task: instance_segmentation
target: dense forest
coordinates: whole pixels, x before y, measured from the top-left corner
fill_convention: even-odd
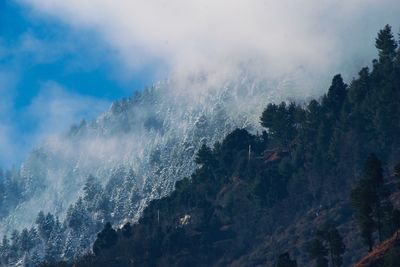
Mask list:
[[[30,257],[32,266],[39,264],[32,250],[33,246],[46,246],[46,257],[42,266],[252,266],[351,266],[392,237],[400,227],[399,203],[400,199],[400,50],[388,24],[379,32],[375,43],[379,56],[370,69],[366,67],[347,85],[340,75],[335,75],[326,94],[306,103],[285,102],[268,104],[260,117],[263,133],[251,133],[245,129],[236,129],[212,147],[202,146],[196,157],[197,169],[190,177],[177,182],[171,195],[151,202],[138,221],[113,228],[108,217],[110,206],[118,204],[118,198],[136,198],[133,174],[127,173],[116,174],[112,181],[125,185],[127,195],[104,198],[105,194],[112,194],[112,190],[102,187],[94,177],[88,177],[83,196],[71,207],[63,223],[50,214],[39,213],[36,226],[13,234],[10,240],[4,236],[0,249],[0,261],[5,264],[13,258]],[[83,238],[73,239],[73,235],[81,236],[90,222],[88,214],[97,214],[105,224],[94,242],[92,252],[85,255],[79,249],[80,244],[71,242],[71,256],[67,257],[57,244],[64,244],[66,239],[90,242]],[[395,266],[400,260],[400,251],[396,242],[383,253],[364,266]],[[123,206],[111,208],[121,211],[118,216],[125,216]],[[89,229],[101,229],[101,224]],[[115,199],[111,204],[104,199]],[[75,259],[63,262],[64,258]]]
[[[66,217],[62,220],[50,213],[39,212],[32,228],[26,228],[21,231],[13,230],[10,236],[4,236],[0,244],[0,266],[6,266],[21,261],[26,266],[36,266],[43,261],[54,262],[63,259],[73,259],[82,256],[90,246],[96,233],[102,229],[102,222],[108,221],[116,223],[134,215],[139,195],[133,171],[120,168],[115,170],[104,187],[96,177],[89,175],[83,187],[83,196],[68,208]],[[17,171],[7,171],[4,175],[4,191],[0,192],[3,196],[4,207],[8,207],[5,203],[13,201],[17,202],[18,192],[24,192],[17,189],[22,187],[14,182],[19,175]]]

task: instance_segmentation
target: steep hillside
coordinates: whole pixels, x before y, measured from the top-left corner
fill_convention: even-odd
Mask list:
[[[259,130],[258,117],[265,103],[280,99],[277,95],[285,97],[285,86],[281,85],[279,95],[276,90],[276,85],[259,81],[242,73],[235,79],[220,88],[208,87],[201,81],[184,87],[171,81],[164,82],[126,99],[114,103],[109,110],[91,122],[82,121],[79,125],[73,126],[67,135],[50,137],[42,146],[31,153],[20,168],[0,174],[0,226],[0,233],[7,234],[8,239],[19,236],[28,231],[31,242],[28,247],[37,252],[37,259],[46,259],[50,244],[50,239],[56,239],[58,255],[55,259],[72,258],[87,252],[105,221],[110,221],[114,224],[119,224],[126,220],[136,221],[150,200],[168,195],[173,190],[175,182],[190,175],[195,170],[194,155],[202,143],[213,144],[237,127],[246,128],[253,132]],[[60,228],[53,237],[40,231],[42,224],[48,224],[51,229]],[[92,186],[102,191],[100,199],[95,201],[87,193]],[[21,252],[7,258],[6,262],[12,264],[19,261],[25,253]],[[75,218],[85,218],[87,226],[82,228]],[[205,85],[202,91],[191,88],[201,85]],[[45,212],[39,216],[40,211]],[[60,225],[56,227],[58,220]]]
[[[94,242],[93,252],[73,262],[73,266],[272,266],[285,263],[295,267],[294,260],[300,266],[326,266],[330,263],[336,266],[350,266],[358,261],[368,251],[368,245],[372,248],[400,228],[399,211],[393,208],[395,196],[398,192],[400,149],[400,52],[388,25],[378,35],[376,42],[380,58],[373,61],[373,69],[363,68],[349,86],[345,84],[340,75],[335,75],[327,93],[318,100],[312,100],[304,105],[292,103],[269,104],[262,113],[260,119],[265,131],[253,134],[245,129],[236,129],[211,147],[202,142],[194,160],[198,167],[190,177],[176,182],[174,191],[168,196],[150,202],[137,223],[127,223],[115,230],[107,223]],[[64,266],[70,263],[63,262],[49,266]],[[395,261],[400,259],[395,255]]]
[[[98,178],[104,186],[116,170],[124,169],[127,173],[131,168],[135,173],[137,186],[143,195],[143,202],[139,206],[146,206],[147,199],[158,198],[167,194],[172,190],[175,181],[191,174],[194,169],[193,157],[201,142],[205,140],[209,144],[219,141],[228,133],[237,127],[247,127],[254,130],[257,128],[258,115],[265,103],[277,98],[272,91],[275,87],[250,78],[243,74],[238,79],[220,88],[205,88],[203,92],[191,92],[191,88],[181,88],[171,80],[158,84],[130,98],[114,102],[109,110],[91,122],[82,121],[79,125],[74,125],[66,136],[55,136],[48,139],[37,149],[30,154],[20,170],[16,169],[4,174],[6,190],[13,190],[8,198],[17,198],[2,205],[1,222],[1,232],[9,234],[12,229],[31,224],[35,217],[39,208],[57,215],[63,215],[70,204],[77,200],[87,178],[90,174]]]
[[[386,266],[396,266],[400,257],[400,252],[399,248],[400,242],[400,233],[398,230],[393,236],[393,237],[387,240],[378,246],[366,256],[356,264],[354,267],[368,267],[381,266],[386,263]]]

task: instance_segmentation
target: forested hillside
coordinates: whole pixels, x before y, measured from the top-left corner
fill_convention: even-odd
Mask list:
[[[347,86],[340,75],[335,75],[326,94],[306,103],[283,102],[279,104],[269,103],[260,117],[260,122],[264,129],[263,133],[251,133],[244,129],[236,129],[211,147],[204,144],[198,152],[195,161],[198,167],[191,177],[176,182],[174,191],[168,196],[151,202],[137,223],[127,223],[115,229],[108,222],[93,244],[93,252],[75,261],[73,266],[296,266],[350,266],[358,261],[381,242],[393,235],[400,226],[399,204],[400,156],[400,50],[389,25],[378,33],[376,44],[380,57],[373,61],[372,69],[364,67]],[[399,249],[392,248],[390,253],[381,255],[379,266],[395,266],[400,260]],[[47,263],[43,266],[72,266],[72,262],[61,262],[56,264]]]
[[[82,120],[79,124],[72,126],[69,132],[46,139],[40,146],[30,153],[20,167],[16,167],[0,173],[0,235],[5,235],[4,252],[1,261],[4,266],[25,265],[46,260],[50,261],[69,260],[79,257],[89,251],[96,235],[107,221],[117,225],[128,221],[136,222],[151,199],[160,198],[172,192],[176,181],[188,176],[196,169],[195,154],[204,142],[210,145],[223,139],[226,135],[237,127],[250,129],[254,132],[261,128],[257,122],[264,105],[258,99],[276,99],[271,86],[243,73],[222,87],[211,88],[207,87],[200,92],[194,90],[195,84],[183,89],[173,81],[164,81],[124,99],[114,102],[109,109],[91,121]],[[14,247],[24,247],[10,252],[10,244]]]
[[[195,132],[193,139],[201,142],[195,160],[197,167],[192,176],[176,182],[174,191],[168,196],[152,201],[144,210],[138,222],[112,226],[108,221],[116,223],[135,216],[143,193],[161,190],[138,186],[137,173],[123,168],[113,170],[106,185],[90,174],[84,183],[83,196],[70,206],[64,221],[50,213],[33,211],[38,214],[34,227],[12,232],[10,237],[5,236],[0,246],[1,265],[22,264],[29,266],[131,266],[297,266],[350,266],[395,232],[400,226],[399,204],[400,200],[397,184],[400,180],[400,105],[400,49],[388,25],[378,35],[376,41],[379,57],[373,61],[372,68],[362,68],[357,77],[347,85],[340,75],[335,75],[326,94],[306,103],[285,102],[268,104],[260,116],[260,123],[264,130],[259,132],[244,127],[233,131],[222,141],[211,146],[200,137],[201,130]],[[10,212],[23,198],[15,194],[28,191],[19,188],[39,188],[20,183],[19,173],[13,170],[1,174],[0,193],[5,196],[1,200],[9,210],[0,210],[0,217]],[[380,259],[382,266],[394,266],[400,257],[396,248]],[[146,127],[155,133],[161,129],[156,120],[147,120]],[[89,128],[85,123],[71,130],[73,136],[80,135]],[[102,229],[92,247],[94,252],[83,255],[93,241],[92,237]],[[120,114],[126,102],[113,106],[113,112]],[[151,159],[157,162],[162,155],[153,152]],[[33,197],[34,190],[26,198]]]

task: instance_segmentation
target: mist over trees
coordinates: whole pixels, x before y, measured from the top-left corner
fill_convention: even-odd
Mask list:
[[[1,265],[7,266],[21,260],[27,266],[37,266],[41,261],[54,262],[66,259],[75,259],[85,254],[93,243],[97,233],[101,230],[105,222],[119,223],[122,219],[131,218],[136,211],[139,195],[138,190],[136,186],[135,175],[132,170],[118,169],[105,186],[101,185],[100,181],[92,175],[89,175],[83,187],[83,196],[78,199],[75,203],[68,208],[65,219],[62,221],[57,217],[50,213],[39,212],[32,228],[25,228],[20,232],[16,230],[12,232],[12,236],[4,236],[0,246],[0,259]]]
[[[94,242],[93,251],[73,263],[77,266],[189,266],[219,266],[234,262],[240,266],[253,266],[259,264],[275,264],[279,266],[345,266],[352,264],[394,234],[400,227],[399,212],[391,200],[399,191],[399,176],[400,90],[400,51],[388,25],[377,34],[376,42],[379,58],[373,61],[372,69],[363,68],[357,77],[347,85],[339,74],[334,76],[326,94],[304,104],[283,102],[279,104],[269,103],[261,114],[260,123],[264,128],[263,133],[252,133],[244,129],[237,129],[228,134],[223,141],[210,146],[203,144],[198,151],[195,160],[198,166],[192,176],[176,182],[174,192],[164,198],[152,201],[135,224],[126,224],[120,229],[114,229],[107,223]],[[400,254],[392,249],[389,255],[384,254],[383,266],[388,266],[400,258]]]
[[[373,61],[372,69],[362,68],[357,78],[346,84],[339,73],[334,76],[326,94],[303,104],[293,102],[269,103],[259,117],[263,132],[251,132],[244,128],[234,130],[221,141],[211,146],[203,142],[194,159],[197,167],[192,176],[176,182],[175,189],[170,195],[150,202],[138,222],[112,227],[136,214],[141,193],[138,187],[136,174],[130,169],[115,169],[104,186],[94,175],[88,175],[81,196],[69,207],[64,221],[50,213],[39,212],[34,226],[3,237],[0,247],[0,264],[9,265],[21,260],[25,266],[35,266],[41,262],[46,266],[179,266],[201,266],[224,265],[233,262],[241,266],[256,264],[276,264],[280,266],[301,266],[312,263],[316,266],[345,266],[355,261],[350,254],[360,256],[394,234],[400,228],[400,214],[389,198],[399,191],[400,171],[399,147],[400,119],[400,52],[397,42],[387,24],[378,34],[376,41],[379,58]],[[17,205],[20,185],[15,183],[18,172],[2,172],[0,187],[1,199],[11,209]],[[122,113],[124,103],[114,106],[114,112]],[[157,122],[148,121],[147,128],[157,128]],[[351,224],[356,225],[359,232],[352,231]],[[348,234],[355,239],[346,241]],[[400,255],[395,253],[391,257],[397,259]],[[358,240],[364,247],[359,249]],[[8,209],[0,210],[6,215]],[[300,218],[307,218],[306,224]]]

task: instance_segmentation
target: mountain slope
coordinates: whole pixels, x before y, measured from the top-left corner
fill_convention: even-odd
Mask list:
[[[239,101],[261,97],[268,101],[270,93],[265,87],[260,87],[244,79],[233,87],[227,85],[225,89],[212,92],[205,92],[196,96],[179,97],[169,88],[172,84],[164,83],[149,89],[131,98],[115,102],[109,110],[91,123],[84,122],[72,128],[68,136],[57,136],[49,138],[41,147],[33,152],[23,164],[17,178],[25,199],[8,217],[3,215],[2,230],[14,228],[20,222],[22,226],[32,222],[37,214],[29,216],[29,211],[42,209],[60,215],[65,214],[69,204],[76,200],[89,174],[96,175],[104,185],[115,170],[121,168],[135,171],[137,186],[142,190],[145,198],[161,197],[171,191],[175,181],[189,175],[194,168],[192,158],[202,140],[213,144],[236,127],[253,127],[258,119],[255,115],[261,108],[261,103],[250,108],[240,106]],[[235,115],[241,113],[240,117]]]
[[[391,259],[393,263],[395,262],[393,262],[395,258],[393,257],[399,257],[399,254],[398,247],[400,243],[400,234],[398,230],[393,236],[393,237],[387,240],[378,246],[366,256],[355,265],[355,267],[367,267],[378,266],[379,262],[381,264],[385,257],[392,256],[393,258]],[[391,256],[390,253],[394,253]]]
[[[364,179],[363,166],[369,154],[374,152],[385,164],[382,185],[387,196],[398,194],[399,189],[394,184],[399,177],[400,145],[400,79],[400,50],[387,51],[392,48],[386,45],[380,46],[378,34],[377,48],[380,52],[379,60],[375,61],[371,72],[366,68],[362,69],[358,77],[348,87],[339,75],[335,76],[327,93],[318,101],[312,100],[305,105],[298,105],[293,103],[269,104],[261,114],[261,125],[267,129],[263,133],[253,134],[244,129],[236,129],[211,148],[205,145],[200,148],[195,159],[198,167],[190,178],[176,182],[174,191],[168,196],[150,202],[137,223],[128,223],[115,230],[108,223],[99,234],[90,253],[71,264],[75,266],[273,266],[280,255],[290,252],[300,266],[310,266],[315,258],[308,255],[316,238],[320,238],[321,228],[338,229],[337,236],[345,241],[336,260],[347,267],[357,262],[367,250],[362,237],[357,228],[360,224],[353,216],[354,203],[350,202],[350,191]],[[388,201],[385,212],[390,215],[383,226],[389,236],[400,228],[397,212]],[[327,259],[322,248],[322,255],[316,255],[327,264],[334,259]],[[372,244],[380,244],[377,236],[373,231]],[[392,35],[382,41],[395,42]],[[49,266],[62,266],[68,263],[60,263]],[[396,164],[396,173],[392,175]]]
[[[38,253],[37,259],[45,259],[50,252],[50,242],[52,238],[57,240],[58,258],[67,259],[81,255],[89,249],[103,223],[108,220],[117,225],[127,220],[136,221],[150,200],[168,195],[173,190],[175,182],[190,175],[197,165],[193,161],[195,153],[203,143],[212,144],[220,140],[228,133],[237,127],[244,128],[257,133],[259,116],[264,104],[278,98],[276,94],[276,84],[270,84],[242,74],[220,87],[208,87],[206,82],[200,81],[184,88],[172,81],[166,81],[133,96],[114,103],[109,110],[90,123],[83,121],[78,125],[73,126],[67,135],[50,137],[37,149],[30,154],[20,169],[6,174],[3,211],[0,215],[0,233],[7,234],[7,238],[20,237],[26,228],[33,243],[28,246]],[[94,204],[86,193],[92,186],[102,191],[100,199]],[[42,224],[48,224],[50,228],[58,228],[60,233],[50,239],[50,235],[40,231]],[[31,256],[25,257],[26,252],[22,251],[11,257],[6,256],[6,262],[12,264],[24,256],[28,262]],[[76,218],[84,219],[87,223],[87,227],[81,227]],[[43,211],[45,220],[41,220],[38,216],[39,211]],[[193,89],[204,86],[203,91]],[[285,85],[280,85],[280,90],[285,90]],[[60,225],[56,227],[58,220]]]

